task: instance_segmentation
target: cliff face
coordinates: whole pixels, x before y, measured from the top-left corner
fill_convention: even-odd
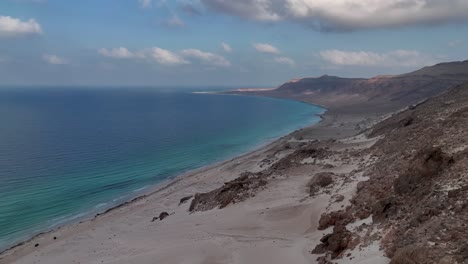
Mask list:
[[[233,92],[236,93],[294,99],[322,105],[328,108],[335,109],[345,108],[351,105],[371,106],[376,107],[397,109],[403,106],[417,102],[424,99],[441,93],[449,88],[463,83],[468,81],[468,61],[460,62],[444,63],[422,69],[411,73],[394,76],[380,76],[369,79],[355,78],[343,78],[325,75],[317,78],[304,78],[288,82],[273,90],[263,91],[251,91]]]

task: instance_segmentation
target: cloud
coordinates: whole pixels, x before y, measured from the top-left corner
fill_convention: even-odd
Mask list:
[[[119,48],[115,48],[110,50],[103,48],[99,49],[98,52],[102,55],[108,57],[119,59],[125,59],[140,58],[144,58],[144,54],[140,52],[135,53],[131,52],[126,48],[125,47],[121,47]]]
[[[203,63],[210,65],[217,66],[221,66],[226,67],[231,66],[231,63],[225,58],[219,55],[214,54],[212,53],[206,52],[196,49],[186,49],[181,52],[183,56],[189,58],[193,58],[199,60]]]
[[[264,53],[275,54],[279,54],[280,52],[277,48],[269,44],[263,43],[256,43],[253,45],[255,49],[259,52]]]
[[[296,64],[294,60],[288,57],[276,57],[274,60],[279,63],[286,64],[290,66],[295,66],[295,64]]]
[[[331,50],[320,51],[319,55],[324,61],[330,64],[341,66],[386,66],[390,67],[395,66],[399,66],[410,67],[432,64],[436,61],[429,56],[413,50],[397,50],[384,53],[380,53],[365,51],[353,51]]]
[[[188,14],[193,15],[198,15],[196,16],[202,15],[202,13],[201,11],[194,3],[186,1],[178,1],[179,9],[183,11]]]
[[[149,55],[150,57],[160,64],[167,65],[173,65],[190,64],[190,62],[186,60],[177,54],[171,51],[164,49],[156,47],[155,47],[150,50]]]
[[[448,44],[449,47],[457,47],[461,45],[462,43],[463,45],[463,41],[459,40],[453,40],[455,41],[450,41]]]
[[[202,3],[209,8],[224,13],[245,18],[248,18],[263,21],[277,21],[282,19],[281,15],[276,12],[274,6],[274,2],[281,2],[285,0],[238,0],[234,1],[226,0],[201,0]]]
[[[164,25],[171,28],[178,28],[183,27],[185,26],[185,22],[179,18],[176,14],[173,14],[171,18],[164,21],[161,23]]]
[[[50,64],[59,65],[64,65],[69,64],[68,60],[64,58],[62,58],[56,55],[46,54],[45,53],[42,57],[44,61]]]
[[[187,49],[177,52],[157,47],[149,48],[133,52],[124,47],[119,48],[109,49],[102,48],[98,50],[98,53],[104,56],[116,59],[128,59],[143,60],[154,61],[162,65],[180,65],[191,64],[193,60],[207,65],[227,67],[232,64],[225,58],[219,55],[208,52],[206,52],[196,49]]]
[[[152,0],[140,0],[138,1],[141,8],[151,8],[152,6]]]
[[[229,53],[233,51],[232,47],[228,44],[224,42],[221,43],[222,48],[224,51],[225,52]]]
[[[413,26],[418,25],[436,25],[464,21],[468,21],[468,1],[464,0],[238,0],[234,1],[220,0],[200,0],[203,4],[211,10],[235,16],[261,21],[291,21],[301,23],[321,31],[345,31]]]
[[[42,29],[40,25],[34,19],[30,19],[26,21],[23,21],[19,19],[8,16],[0,16],[0,37],[16,37],[20,36],[33,35],[42,34]]]
[[[231,62],[222,56],[216,54],[195,49],[186,49],[176,52],[156,47],[148,48],[133,52],[123,47],[111,49],[102,48],[97,51],[103,56],[118,59],[134,59],[154,61],[162,65],[178,65],[191,64],[191,60],[200,62],[207,65],[227,67],[231,66]]]

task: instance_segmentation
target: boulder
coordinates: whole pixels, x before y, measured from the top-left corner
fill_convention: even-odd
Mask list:
[[[322,214],[321,219],[320,217],[319,223],[318,230],[324,230],[331,226],[342,225],[346,225],[353,221],[353,219],[351,215],[348,211],[340,210],[341,211],[337,211],[329,213]]]
[[[310,191],[310,195],[314,195],[321,189],[329,186],[333,184],[333,178],[335,174],[331,172],[321,172],[323,173],[318,173],[314,175],[314,176],[310,181],[307,186],[310,188],[309,193]]]
[[[351,243],[352,239],[352,233],[346,229],[347,228],[343,225],[334,226],[333,233],[326,235],[320,240],[321,244],[317,245],[311,253],[316,254],[331,253],[331,258],[334,259],[338,258],[348,247]]]

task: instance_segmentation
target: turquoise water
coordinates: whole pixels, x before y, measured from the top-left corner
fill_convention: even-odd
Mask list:
[[[39,88],[35,89],[0,89],[0,248],[4,248],[40,232],[93,212],[102,211],[111,206],[136,196],[138,191],[186,171],[198,168],[236,156],[304,126],[320,121],[316,115],[323,112],[323,108],[292,101],[265,98],[208,94],[172,93],[140,89],[100,89]]]

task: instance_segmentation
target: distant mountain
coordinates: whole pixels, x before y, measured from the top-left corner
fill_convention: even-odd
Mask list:
[[[464,61],[456,62],[441,63],[430,67],[425,67],[417,71],[406,74],[400,76],[413,76],[432,78],[459,79],[466,79],[468,75],[468,60]]]
[[[468,61],[458,62],[443,63],[428,67],[406,74],[391,76],[378,76],[370,79],[360,78],[343,78],[325,75],[317,78],[307,78],[292,80],[275,89],[269,90],[253,90],[243,91],[241,90],[229,92],[236,94],[245,94],[294,99],[322,105],[328,108],[338,109],[352,105],[373,106],[373,110],[377,107],[390,108],[395,108],[417,102],[440,93],[454,86],[468,81]]]

